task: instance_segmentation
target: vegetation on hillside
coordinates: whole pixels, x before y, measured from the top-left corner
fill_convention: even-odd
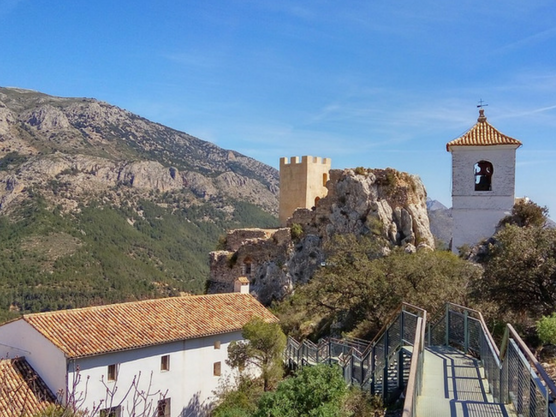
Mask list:
[[[287,333],[298,338],[309,337],[314,340],[331,333],[339,335],[348,333],[356,337],[368,338],[378,331],[392,312],[403,301],[434,311],[441,307],[445,301],[465,302],[467,287],[480,276],[480,269],[447,251],[421,251],[409,255],[400,248],[395,248],[385,257],[378,241],[364,237],[358,239],[352,235],[335,236],[327,247],[327,261],[307,285],[298,287],[291,298],[276,306],[276,310]]]
[[[482,311],[491,323],[511,321],[524,328],[531,327],[543,315],[549,315],[556,310],[556,230],[545,227],[547,210],[527,201],[518,201],[510,215],[502,220],[495,235],[473,251],[472,259],[469,253],[458,256],[443,250],[423,250],[406,254],[402,248],[392,248],[385,251],[382,243],[375,237],[335,236],[326,247],[326,261],[307,285],[298,286],[291,297],[273,306],[287,334],[300,339],[308,337],[315,341],[321,337],[331,335],[339,336],[344,335],[366,338],[372,337],[380,329],[391,312],[403,301],[421,307],[434,314],[448,301],[477,308]]]
[[[490,306],[492,316],[502,320],[516,322],[525,328],[534,326],[535,321],[543,315],[549,315],[556,310],[556,229],[545,227],[546,221],[547,209],[529,201],[521,200],[514,207],[511,214],[502,220],[496,234],[479,248],[475,258],[484,269],[483,277],[474,289],[473,297],[484,305]]]
[[[208,276],[208,253],[213,250],[220,235],[230,228],[258,225],[262,227],[276,225],[276,219],[249,203],[234,202],[236,209],[231,216],[209,204],[179,204],[185,197],[177,193],[162,194],[150,200],[125,199],[118,205],[98,199],[72,213],[65,213],[57,208],[51,209],[39,193],[35,193],[32,199],[25,201],[11,217],[0,216],[0,320],[4,321],[21,313],[63,309],[173,295],[183,292],[202,293]]]

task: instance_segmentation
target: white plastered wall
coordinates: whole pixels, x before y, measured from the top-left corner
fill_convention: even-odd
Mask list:
[[[485,238],[492,236],[499,221],[510,212],[514,204],[515,182],[515,145],[498,145],[496,146],[453,146],[450,150],[452,154],[452,211],[454,223],[452,245],[452,250],[456,253],[458,248],[465,244],[473,245]],[[493,166],[494,170],[491,180],[491,191],[475,191],[475,164],[482,160],[489,161]]]
[[[150,397],[152,407],[156,407],[157,402],[163,396],[171,399],[171,416],[190,415],[202,416],[204,407],[210,406],[214,399],[214,392],[218,387],[220,380],[230,374],[231,370],[226,363],[228,346],[231,340],[241,340],[241,331],[226,334],[177,342],[79,359],[69,362],[69,380],[72,381],[76,374],[73,370],[78,366],[81,383],[75,388],[78,394],[87,390],[87,396],[83,406],[91,410],[103,401],[102,409],[121,404],[123,415],[127,415],[133,404],[132,393],[124,398],[134,379],[140,377],[138,388],[156,395]],[[107,381],[108,365],[116,364],[118,368],[118,376],[116,381]],[[166,371],[161,370],[161,357],[165,355],[170,355],[170,369]],[[214,376],[213,371],[215,362],[221,362],[221,377]],[[115,395],[106,397],[106,385],[112,390],[117,387]],[[221,347],[217,350],[214,344],[219,341]]]
[[[27,361],[43,380],[54,395],[60,390],[66,391],[66,359],[63,352],[25,321],[20,319],[0,326],[0,348],[2,351],[2,356],[11,358],[24,356]]]

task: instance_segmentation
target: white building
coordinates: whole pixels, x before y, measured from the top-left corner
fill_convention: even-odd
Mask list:
[[[487,122],[483,108],[480,113],[477,123],[461,137],[451,141],[446,145],[447,151],[452,152],[452,200],[453,228],[451,248],[455,253],[463,244],[474,245],[482,239],[492,236],[499,221],[513,209],[515,194],[515,153],[521,142],[499,132]]]
[[[241,329],[252,317],[257,316],[269,322],[277,322],[277,318],[249,294],[229,293],[223,294],[178,297],[26,315],[16,320],[0,326],[0,348],[6,349],[4,356],[24,356],[54,393],[63,391],[71,402],[73,397],[81,409],[106,410],[101,415],[111,416],[128,415],[134,405],[140,410],[150,406],[149,416],[200,416],[212,400],[213,392],[218,386],[220,378],[231,371],[226,364],[228,344],[234,340],[241,340]],[[141,392],[149,398],[141,399]]]

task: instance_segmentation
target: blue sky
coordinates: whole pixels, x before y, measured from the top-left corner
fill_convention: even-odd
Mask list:
[[[311,155],[332,158],[333,168],[358,167],[391,167],[421,176],[430,196],[450,206],[451,159],[444,144],[466,132],[476,121],[478,100],[485,100],[487,120],[500,131],[524,142],[517,152],[516,196],[526,196],[556,212],[556,2],[550,0],[370,1],[292,1],[288,0],[164,1],[86,1],[0,0],[0,85],[32,89],[58,96],[97,98],[228,149],[233,149],[277,168],[280,156]]]

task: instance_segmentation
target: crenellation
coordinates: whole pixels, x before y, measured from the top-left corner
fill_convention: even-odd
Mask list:
[[[280,198],[279,219],[282,226],[286,225],[289,217],[291,217],[295,210],[299,208],[310,208],[315,207],[320,199],[326,196],[328,191],[326,185],[329,178],[329,173],[331,166],[331,159],[306,155],[301,157],[301,163],[299,157],[291,157],[288,164],[288,158],[280,158]]]

